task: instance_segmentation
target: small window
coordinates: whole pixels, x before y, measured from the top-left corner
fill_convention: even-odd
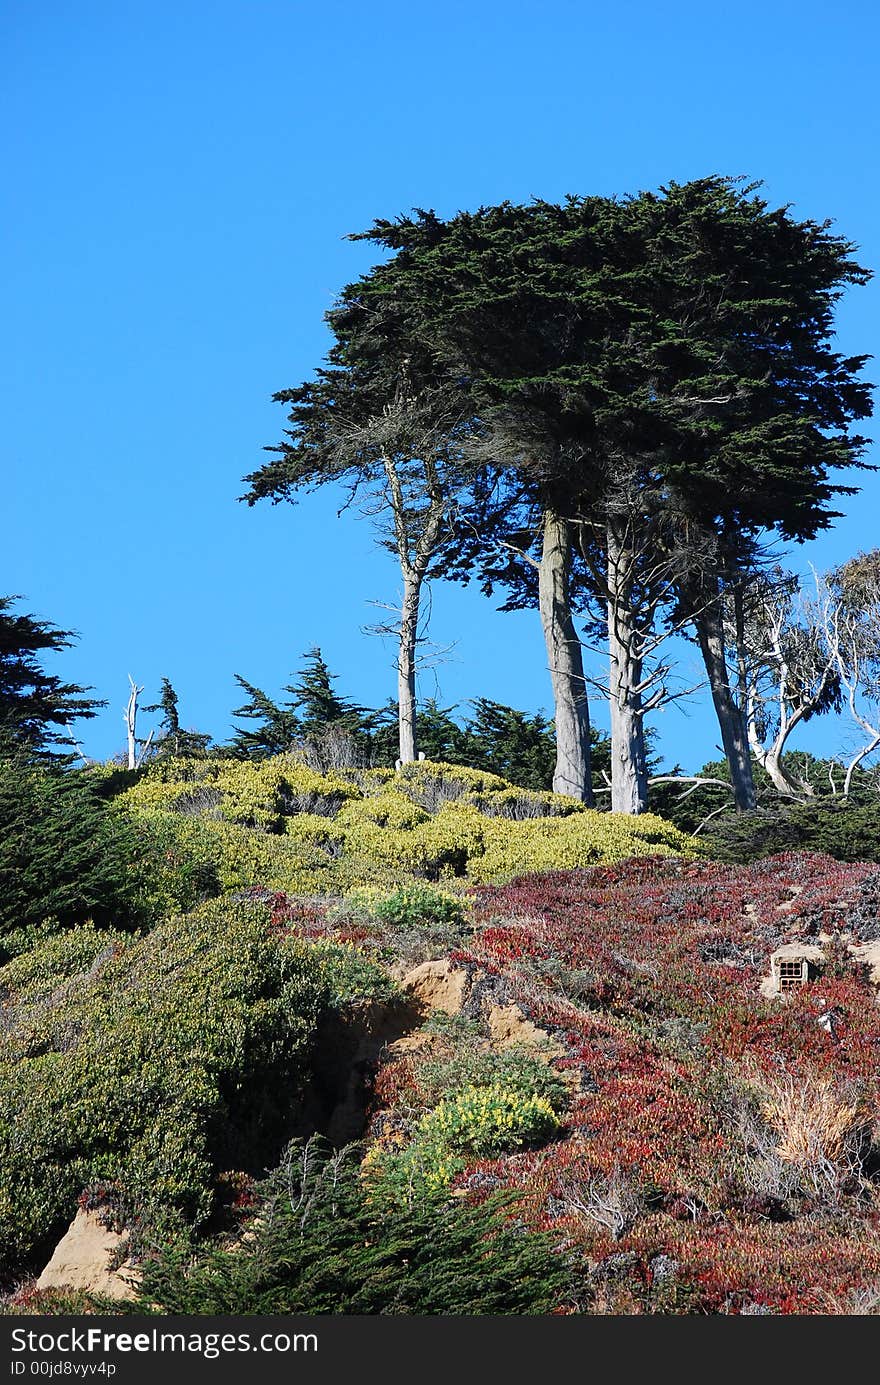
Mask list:
[[[782,992],[790,991],[804,985],[807,979],[807,963],[802,959],[791,961],[780,961],[779,966],[779,987]]]

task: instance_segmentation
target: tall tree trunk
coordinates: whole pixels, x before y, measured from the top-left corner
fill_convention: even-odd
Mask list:
[[[711,577],[714,589],[707,601],[705,587],[697,596],[697,608],[693,616],[694,626],[708,676],[712,698],[719,724],[724,751],[730,770],[736,805],[739,812],[755,809],[756,797],[745,713],[738,705],[730,685],[717,579]]]
[[[398,631],[398,703],[399,759],[402,765],[417,759],[416,724],[416,655],[421,595],[442,527],[447,501],[435,461],[429,457],[424,460],[424,480],[429,502],[419,515],[413,517],[399,469],[393,456],[385,455],[383,461],[389,488],[396,544],[403,582],[403,597]]]
[[[130,694],[123,716],[126,725],[127,741],[127,766],[129,770],[135,769],[138,765],[136,732],[139,694],[143,691],[143,687],[137,685],[129,674]]]
[[[648,796],[647,771],[641,691],[643,665],[639,650],[639,637],[632,611],[631,557],[613,519],[607,526],[608,623],[610,666],[609,693],[611,732],[611,811],[632,815],[646,811]]]
[[[398,652],[398,701],[399,757],[402,764],[414,762],[417,758],[416,735],[416,654],[421,580],[410,572],[405,572]]]
[[[539,569],[539,605],[553,689],[557,752],[553,784],[554,791],[577,798],[590,806],[594,803],[591,775],[590,720],[581,644],[575,630],[570,601],[571,540],[568,521],[553,510],[545,511],[542,553]]]

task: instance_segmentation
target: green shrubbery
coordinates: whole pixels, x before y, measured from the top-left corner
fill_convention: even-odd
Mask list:
[[[466,1039],[450,1057],[425,1059],[418,1067],[418,1086],[428,1105],[433,1106],[444,1098],[469,1088],[500,1086],[509,1092],[538,1097],[549,1104],[557,1115],[561,1115],[569,1105],[570,1093],[567,1084],[554,1067],[520,1047],[513,1047],[499,1051],[477,1049]]]
[[[171,861],[188,861],[204,894],[214,878],[225,891],[259,886],[291,893],[346,893],[363,884],[388,888],[406,878],[434,881],[458,877],[490,882],[528,871],[555,869],[621,860],[632,854],[667,854],[692,850],[687,837],[652,814],[637,818],[585,811],[581,802],[558,795],[515,789],[497,776],[450,765],[419,762],[394,775],[384,770],[350,770],[322,776],[285,756],[256,763],[224,760],[161,761],[117,800],[123,810],[166,842]],[[190,889],[189,879],[177,883],[173,871],[168,888]]]
[[[416,883],[402,887],[376,902],[372,909],[374,915],[392,928],[413,928],[425,925],[433,925],[438,927],[459,928],[464,925],[466,916],[462,902],[447,893]]]
[[[48,919],[54,928],[69,928],[90,918],[101,924],[132,925],[142,917],[140,863],[144,855],[144,841],[130,821],[120,817],[95,791],[89,777],[80,772],[26,764],[20,760],[0,759],[0,960],[26,948],[45,931]]]
[[[177,1315],[376,1314],[452,1315],[541,1314],[559,1307],[567,1297],[571,1269],[546,1236],[529,1232],[501,1215],[507,1205],[496,1197],[478,1207],[424,1191],[410,1202],[388,1197],[374,1179],[365,1183],[350,1150],[328,1160],[311,1145],[291,1149],[288,1160],[260,1190],[256,1216],[249,1224],[247,1237],[234,1246],[203,1246],[194,1257],[188,1248],[167,1250],[158,1261],[147,1266],[138,1312],[160,1311]]]
[[[485,1085],[467,1085],[448,1095],[418,1120],[412,1141],[399,1151],[390,1152],[374,1146],[367,1160],[368,1168],[376,1171],[381,1182],[406,1196],[420,1189],[439,1191],[447,1189],[453,1180],[465,1167],[467,1155],[472,1159],[488,1158],[543,1143],[559,1130],[559,1119],[550,1101],[520,1086],[508,1087],[498,1081]]]
[[[767,811],[732,816],[720,820],[705,840],[705,849],[715,859],[742,864],[781,852],[809,850],[825,853],[840,861],[880,861],[880,797],[876,803],[852,803],[827,796]]]
[[[487,1086],[467,1086],[443,1100],[419,1122],[417,1138],[423,1147],[432,1147],[455,1154],[467,1154],[482,1158],[540,1143],[558,1130],[559,1122],[551,1104],[544,1098],[520,1088],[509,1088],[498,1082]]]
[[[262,905],[212,902],[135,940],[86,926],[49,940],[0,969],[0,994],[5,995],[6,1027],[0,1046],[0,1222],[4,1229],[2,1261],[8,1270],[22,1263],[71,1217],[81,1188],[96,1181],[118,1183],[123,1201],[150,1225],[202,1224],[213,1209],[215,1174],[225,1169],[261,1169],[273,1160],[290,1132],[291,1114],[308,1073],[310,1046],[319,1015],[332,1005],[389,994],[388,978],[354,949],[328,942],[313,946],[273,933]]]

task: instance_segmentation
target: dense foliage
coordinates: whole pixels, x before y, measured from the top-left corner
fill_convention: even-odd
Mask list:
[[[220,757],[155,763],[119,801],[120,807],[166,840],[173,855],[215,870],[224,890],[260,886],[297,893],[343,893],[369,883],[392,884],[402,875],[430,880],[464,877],[482,881],[506,878],[519,871],[590,864],[645,852],[669,853],[690,850],[686,837],[650,813],[638,818],[584,810],[581,803],[560,795],[516,789],[498,776],[455,766],[422,762],[405,766],[400,773],[343,769],[321,775],[289,755],[257,761],[235,761]]]
[[[141,864],[145,848],[142,836],[100,796],[92,779],[85,773],[31,764],[20,758],[0,759],[0,958],[26,946],[35,930],[76,925],[91,919],[98,923],[123,925],[141,920]]]
[[[41,661],[45,654],[61,651],[73,643],[75,636],[31,615],[12,612],[18,597],[0,597],[0,752],[7,754],[16,749],[38,754],[54,754],[61,746],[71,746],[70,721],[92,717],[104,703],[86,696],[90,689],[63,681],[59,676],[45,672]]]
[[[319,1016],[330,1007],[390,994],[389,979],[351,949],[326,942],[308,945],[272,930],[267,911],[259,904],[224,902],[169,920],[139,939],[85,926],[57,935],[0,969],[5,1026],[0,1047],[0,1221],[4,1228],[2,1266],[7,1271],[25,1262],[71,1219],[81,1190],[92,1183],[110,1184],[134,1221],[150,1227],[203,1224],[215,1206],[219,1175],[229,1170],[259,1171],[274,1161],[289,1135],[296,1102],[308,1077],[310,1050]]]
[[[510,1218],[510,1208],[497,1198],[479,1207],[424,1192],[410,1201],[391,1198],[363,1180],[350,1150],[329,1159],[310,1146],[292,1148],[276,1174],[258,1190],[256,1213],[246,1239],[230,1246],[208,1246],[195,1257],[186,1251],[168,1251],[146,1273],[140,1310],[185,1314],[530,1314],[552,1312],[566,1297],[571,1271],[548,1237],[527,1233]]]
[[[746,862],[784,852],[803,850],[823,852],[841,861],[880,861],[880,796],[876,802],[855,803],[845,800],[826,797],[754,813],[727,817],[706,835],[705,844],[710,854],[719,860]]]

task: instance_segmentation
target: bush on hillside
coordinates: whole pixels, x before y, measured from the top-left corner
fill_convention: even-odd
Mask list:
[[[231,1246],[207,1245],[194,1254],[188,1249],[170,1249],[147,1267],[138,1311],[180,1315],[213,1314],[485,1315],[549,1313],[565,1303],[571,1269],[546,1235],[528,1232],[502,1215],[510,1205],[497,1197],[477,1207],[428,1192],[409,1203],[383,1197],[375,1182],[365,1183],[351,1150],[332,1157],[319,1154],[313,1143],[292,1147],[284,1164],[259,1190],[256,1212],[246,1238]]]
[[[569,1105],[571,1095],[569,1086],[555,1068],[528,1051],[514,1046],[503,1050],[475,1049],[472,1038],[447,1058],[427,1058],[419,1065],[417,1075],[418,1090],[430,1107],[435,1105],[445,1098],[467,1089],[502,1087],[507,1091],[540,1098],[551,1106],[556,1115],[561,1115]]]
[[[91,919],[100,924],[134,925],[142,918],[138,864],[144,856],[144,842],[130,822],[120,817],[96,791],[88,776],[77,770],[32,766],[20,760],[1,759],[0,764],[0,961],[28,946],[31,940],[52,928],[70,928]]]
[[[736,815],[721,819],[704,839],[706,852],[718,860],[744,864],[773,854],[806,850],[824,853],[840,861],[851,862],[861,861],[880,862],[880,801],[855,804],[829,796],[765,811]]]
[[[146,1224],[203,1223],[213,1209],[215,1175],[227,1169],[260,1170],[273,1162],[289,1134],[296,1100],[308,1075],[310,1047],[319,1016],[332,1006],[390,993],[387,977],[356,951],[326,940],[314,946],[273,931],[267,910],[254,903],[209,904],[185,917],[171,919],[140,939],[83,927],[50,940],[0,969],[0,995],[4,995],[5,1031],[0,1042],[0,1265],[9,1270],[21,1265],[72,1217],[82,1187],[97,1181],[118,1183],[122,1199]]]
[[[223,891],[260,887],[295,894],[345,894],[364,884],[387,888],[405,878],[436,881],[459,876],[486,882],[523,872],[620,860],[632,855],[689,852],[693,846],[684,835],[652,814],[637,818],[586,811],[580,802],[553,794],[525,793],[493,775],[449,765],[416,764],[399,773],[360,770],[321,776],[284,757],[257,763],[216,760],[161,762],[118,800],[122,809],[168,842],[171,859],[199,863],[207,880],[213,871]],[[283,785],[297,784],[299,797],[291,797]]]
[[[460,928],[465,922],[465,911],[461,901],[444,892],[425,885],[415,883],[405,886],[376,901],[371,911],[379,920],[393,928],[412,928],[424,924]]]

